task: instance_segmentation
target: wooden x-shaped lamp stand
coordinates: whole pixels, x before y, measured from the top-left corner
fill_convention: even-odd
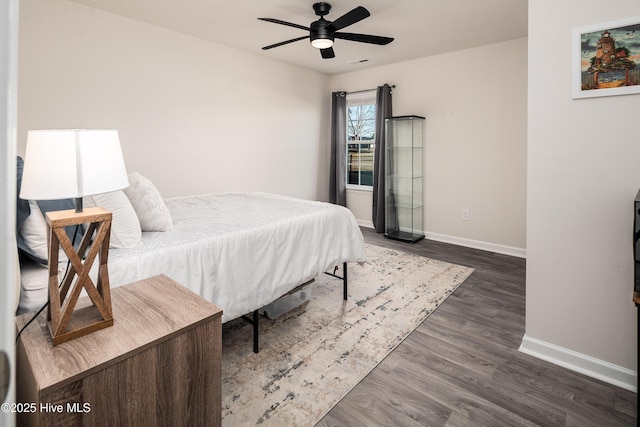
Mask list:
[[[93,207],[78,213],[73,210],[47,212],[46,217],[49,228],[49,298],[48,323],[54,346],[109,326],[113,325],[112,308],[107,263],[112,216],[111,212],[99,207]],[[63,227],[88,224],[77,253]],[[60,246],[68,257],[71,265],[60,283],[58,277],[59,250]],[[93,304],[78,310],[74,310],[82,289],[85,289]],[[89,273],[97,255],[99,262],[97,280],[97,285],[93,283]]]

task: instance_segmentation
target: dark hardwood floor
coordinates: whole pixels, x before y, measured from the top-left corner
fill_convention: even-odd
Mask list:
[[[448,298],[440,307],[321,420],[317,426],[567,426],[594,426],[603,427],[636,425],[636,394],[526,355],[518,351],[524,333],[525,317],[525,260],[438,242],[424,240],[412,245],[387,239],[369,229],[363,229],[365,240],[370,243],[475,268],[473,275]]]

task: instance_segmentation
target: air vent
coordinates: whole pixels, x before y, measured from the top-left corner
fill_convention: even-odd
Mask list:
[[[368,59],[359,59],[361,60],[357,60],[350,62],[348,63],[350,64],[355,64],[368,62]]]

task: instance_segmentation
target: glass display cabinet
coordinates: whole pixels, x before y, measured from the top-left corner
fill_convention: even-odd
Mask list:
[[[423,223],[423,133],[425,117],[409,115],[393,117],[385,119],[386,148],[385,153],[385,236],[389,238],[414,243],[424,238]]]

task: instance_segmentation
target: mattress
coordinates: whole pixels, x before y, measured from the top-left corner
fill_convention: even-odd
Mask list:
[[[264,193],[225,193],[168,199],[166,203],[173,220],[173,229],[166,232],[144,232],[139,246],[126,249],[110,249],[108,263],[111,288],[163,273],[223,309],[222,321],[226,322],[263,307],[303,283],[344,262],[364,262],[366,258],[363,238],[353,214],[343,206]],[[46,267],[27,263],[21,267],[22,287],[20,305],[20,312],[36,310],[47,300]]]

